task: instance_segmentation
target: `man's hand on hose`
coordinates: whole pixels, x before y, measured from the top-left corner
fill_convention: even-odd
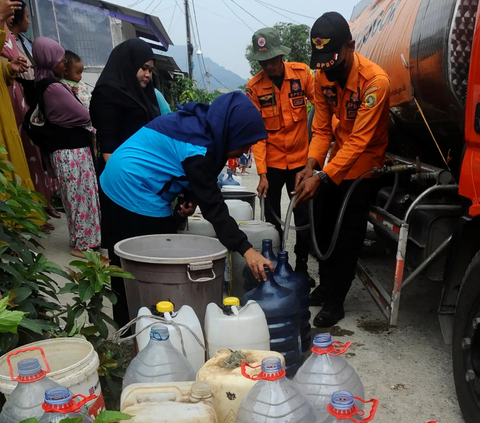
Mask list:
[[[266,172],[259,175],[260,179],[259,183],[257,187],[258,196],[260,199],[263,195],[263,197],[267,197],[267,193],[269,186],[269,185]]]
[[[296,174],[295,181],[295,189],[297,189],[301,182],[313,176],[313,171],[317,166],[318,164],[316,160],[312,158],[309,158],[306,165],[304,169]]]
[[[266,265],[270,268],[273,273],[274,267],[272,263],[261,254],[255,251],[252,247],[245,252],[244,257],[248,265],[251,269],[257,279],[261,279],[265,281],[267,278],[264,269],[264,265]]]
[[[306,179],[304,179],[295,189],[292,193],[292,195],[300,194],[295,203],[294,207],[303,202],[309,201],[311,199],[315,196],[319,188],[321,181],[320,177],[318,174]]]

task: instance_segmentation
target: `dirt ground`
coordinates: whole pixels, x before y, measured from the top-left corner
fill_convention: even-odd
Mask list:
[[[361,283],[356,279],[345,303],[346,317],[329,331],[340,342],[350,341],[354,343],[346,355],[349,361],[358,371],[365,387],[366,396],[381,401],[374,423],[426,423],[432,420],[442,423],[463,423],[457,401],[453,381],[450,347],[444,344],[436,312],[441,292],[441,284],[419,277],[403,292],[397,328],[388,327],[381,313]],[[369,232],[369,238],[375,239],[364,248],[362,259],[389,291],[393,279],[394,259],[385,254],[385,248],[375,238],[374,232]],[[65,218],[51,221],[57,228],[49,239],[42,241],[49,259],[65,267],[72,259],[68,245],[68,235]],[[253,167],[249,176],[243,177],[243,184],[253,191],[256,187],[258,178]],[[309,263],[312,276],[318,280],[316,261],[312,256]],[[289,253],[293,256],[294,237],[292,233],[288,245]],[[285,195],[282,207],[285,213],[288,203]],[[319,311],[312,307],[312,317]],[[257,218],[259,215],[259,208],[257,203]]]

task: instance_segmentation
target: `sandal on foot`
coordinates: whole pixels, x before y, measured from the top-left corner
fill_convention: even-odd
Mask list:
[[[45,212],[50,216],[54,218],[59,219],[61,218],[61,214],[53,208],[45,208]]]

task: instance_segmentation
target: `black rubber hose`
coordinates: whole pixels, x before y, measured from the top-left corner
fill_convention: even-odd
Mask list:
[[[395,195],[398,188],[400,178],[400,174],[398,173],[399,172],[395,173],[395,178],[393,187],[387,202],[384,207],[385,211],[389,211],[388,210],[393,200]]]
[[[267,204],[273,217],[282,227],[285,227],[285,222],[281,220],[281,218],[275,213],[271,204],[268,198],[266,197],[261,197],[260,199],[262,211]],[[290,230],[301,231],[306,230],[310,228],[310,224],[305,224],[307,225],[299,226],[300,227],[290,225],[289,228]],[[263,207],[262,205],[262,200],[264,203]]]
[[[320,260],[327,260],[332,254],[336,245],[346,209],[354,190],[358,185],[367,175],[375,173],[375,170],[370,170],[359,176],[351,185],[342,203],[341,208],[336,223],[330,244],[325,254],[322,254],[318,245],[315,233],[314,208],[314,204],[313,199],[309,201],[309,216],[311,228],[312,245],[317,256]],[[299,194],[292,198],[291,204],[293,204]],[[292,212],[289,210],[294,208],[289,206],[287,214]],[[287,223],[290,219],[286,219]],[[285,232],[289,232],[286,229]]]

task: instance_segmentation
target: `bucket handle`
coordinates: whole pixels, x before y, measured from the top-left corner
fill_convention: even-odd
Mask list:
[[[204,261],[202,262],[190,263],[187,267],[187,275],[190,281],[195,283],[202,282],[208,282],[213,280],[217,277],[213,269],[213,261]],[[195,271],[199,271],[202,270],[211,270],[213,276],[209,277],[202,277],[197,279],[193,279],[190,273],[190,271],[195,272]]]
[[[16,378],[13,373],[13,368],[10,359],[12,356],[25,352],[39,350],[42,356],[44,362],[46,366],[46,370],[43,372],[46,374],[50,372],[50,367],[48,362],[46,358],[44,350],[40,347],[36,346],[31,346],[33,347],[28,347],[15,350],[11,352],[7,355],[6,359],[9,369],[10,376],[12,381],[18,381],[18,375]]]

